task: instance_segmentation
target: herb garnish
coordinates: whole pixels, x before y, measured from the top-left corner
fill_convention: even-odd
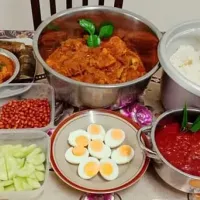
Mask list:
[[[181,127],[182,131],[188,131],[188,130],[194,133],[200,130],[200,116],[197,117],[197,118],[192,125],[189,123],[188,122],[188,117],[187,106],[185,103],[185,106],[183,110],[183,118]]]
[[[60,27],[59,26],[52,23],[51,23],[47,25],[47,30],[59,31],[60,29]]]
[[[84,19],[80,19],[79,22],[80,26],[86,31],[90,34],[88,38],[87,39],[87,45],[90,47],[96,47],[100,45],[101,41],[101,39],[110,37],[113,33],[114,29],[114,26],[110,23],[105,24],[100,27],[99,34],[97,32],[95,35],[96,29],[95,24],[90,20]]]

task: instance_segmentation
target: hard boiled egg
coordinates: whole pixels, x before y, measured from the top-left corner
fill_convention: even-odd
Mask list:
[[[93,157],[88,157],[88,158],[82,161],[81,162],[78,167],[78,174],[81,178],[86,179],[90,179],[94,177],[99,171],[99,163],[98,159],[97,159]]]
[[[94,140],[90,141],[88,146],[88,150],[91,156],[92,156],[99,159],[106,158],[110,157],[111,153],[111,149],[100,140]]]
[[[86,131],[82,129],[78,129],[78,130],[71,132],[70,133],[68,139],[69,144],[72,146],[81,146],[86,147],[88,144],[90,140],[90,136]]]
[[[132,147],[128,145],[121,145],[121,146],[117,148],[117,149],[112,152],[111,158],[118,164],[124,164],[129,162],[133,159],[134,155],[134,151]]]
[[[105,136],[105,131],[103,127],[104,126],[102,126],[98,124],[90,124],[87,129],[88,134],[89,132],[90,137],[92,140],[96,140],[99,139],[103,141]]]
[[[99,169],[101,176],[105,179],[109,181],[113,180],[117,178],[119,174],[119,169],[115,161],[111,159],[107,158],[108,159],[104,159],[100,160],[100,169]]]
[[[65,159],[70,163],[74,164],[78,164],[82,161],[83,161],[89,157],[89,153],[87,149],[82,146],[78,146],[74,147],[70,147],[66,152],[65,155]]]
[[[117,147],[123,143],[125,139],[125,134],[123,130],[121,129],[117,129],[111,128],[113,129],[108,130],[105,136],[105,140],[104,140],[106,145],[107,145],[111,148],[113,148]]]

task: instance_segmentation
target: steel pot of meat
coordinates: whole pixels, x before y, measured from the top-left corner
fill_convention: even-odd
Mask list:
[[[153,165],[158,175],[167,183],[173,187],[181,191],[188,193],[200,193],[200,130],[194,133],[187,130],[183,131],[181,130],[181,126],[183,118],[183,110],[181,109],[174,110],[168,111],[159,116],[158,118],[152,126],[144,127],[139,130],[137,134],[137,138],[142,149],[149,157],[153,159]],[[187,109],[188,113],[188,122],[194,122],[200,114],[200,110],[194,109]],[[151,141],[152,145],[151,149],[146,148],[142,140],[142,134],[147,134]]]
[[[161,34],[155,26],[145,19],[128,11],[116,8],[110,7],[92,6],[94,7],[84,7],[69,9],[61,12],[52,16],[43,22],[35,32],[33,43],[34,52],[37,60],[37,64],[44,67],[50,84],[54,87],[56,94],[56,98],[62,100],[66,101],[72,105],[78,107],[90,107],[95,108],[110,107],[114,109],[124,106],[137,99],[139,95],[143,92],[153,74],[157,71],[158,67],[157,47]],[[95,34],[97,39],[101,40],[100,46],[96,47],[89,47],[88,38],[91,39],[87,32],[80,26],[80,19],[86,20],[93,24],[94,28],[90,34]],[[100,33],[102,27],[110,24],[115,29],[110,37],[102,39]]]

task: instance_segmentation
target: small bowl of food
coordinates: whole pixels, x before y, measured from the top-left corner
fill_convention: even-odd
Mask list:
[[[86,110],[72,115],[61,122],[54,131],[51,137],[51,164],[55,172],[61,180],[75,189],[89,193],[102,194],[112,193],[117,191],[126,189],[136,183],[145,173],[148,167],[149,159],[140,148],[136,138],[136,134],[139,126],[130,119],[125,118],[120,114],[111,111],[103,110]],[[148,147],[147,138],[144,135],[143,139]]]
[[[0,87],[7,85],[9,83],[14,80],[19,72],[20,68],[20,65],[18,60],[14,54],[4,49],[0,48]]]
[[[44,132],[36,130],[0,130],[0,155],[1,153],[0,162],[0,166],[1,171],[0,178],[0,193],[1,199],[20,200],[34,199],[38,199],[42,193],[48,177],[49,171],[49,139],[48,135]]]
[[[155,123],[151,126],[144,127],[140,129],[137,135],[138,141],[140,143],[140,147],[143,149],[147,156],[153,159],[153,165],[158,175],[167,183],[173,187],[181,191],[188,193],[200,193],[200,129],[200,110],[190,108],[189,110],[185,107],[184,109],[180,109],[168,111],[159,116]],[[150,139],[152,143],[152,148],[150,149],[146,148],[141,140],[141,136],[145,134],[150,135]]]
[[[161,91],[161,99],[165,109],[176,109],[184,106],[185,102],[189,107],[196,107],[200,108],[200,58],[199,60],[200,52],[200,39],[199,41],[200,33],[200,19],[195,21],[191,21],[180,24],[174,27],[165,33],[160,42],[159,47],[158,54],[161,65],[163,67],[164,71],[162,78]]]

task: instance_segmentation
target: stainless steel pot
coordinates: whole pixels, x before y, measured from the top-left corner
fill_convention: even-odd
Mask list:
[[[195,49],[200,49],[200,19],[195,21],[191,21],[183,23],[174,27],[165,34],[162,38],[159,44],[158,52],[159,60],[165,72],[163,74],[161,84],[161,100],[166,110],[173,109],[182,107],[186,102],[188,106],[192,107],[196,107],[200,108],[200,86],[194,83],[190,80],[186,78],[181,74],[171,65],[170,60],[171,55],[178,49],[180,45],[192,45]]]
[[[46,71],[50,84],[54,87],[56,94],[56,98],[59,99],[64,100],[77,107],[83,106],[96,108],[107,107],[118,108],[136,99],[143,92],[151,77],[158,69],[158,59],[153,65],[149,64],[145,65],[147,72],[144,76],[135,80],[128,82],[119,84],[105,85],[92,84],[75,81],[60,74],[55,71],[46,64],[44,58],[41,54],[39,41],[41,36],[44,32],[47,25],[53,22],[60,24],[60,27],[72,36],[79,36],[80,28],[77,22],[78,19],[83,18],[87,18],[91,19],[98,24],[105,21],[109,21],[113,23],[116,30],[121,29],[129,31],[129,33],[146,31],[158,39],[161,37],[161,34],[155,26],[145,19],[128,11],[112,7],[92,6],[94,7],[84,7],[69,9],[54,15],[43,22],[39,27],[34,35],[33,46],[37,62],[37,64],[43,67]],[[140,40],[134,40],[138,45],[142,40],[143,46],[132,46],[129,48],[135,48],[148,60],[149,56],[153,51],[157,51],[157,45],[152,46],[144,41],[149,39],[141,36]],[[123,37],[126,37],[126,31],[125,31]]]
[[[181,123],[182,119],[182,109],[178,109],[176,110],[168,111],[164,113],[157,119],[155,123],[151,126],[144,127],[139,130],[137,134],[137,138],[140,145],[140,146],[147,155],[149,157],[153,159],[153,165],[158,175],[167,183],[173,187],[181,191],[188,193],[200,193],[200,177],[190,175],[176,168],[172,165],[163,157],[158,148],[156,144],[155,137],[155,132],[157,128],[157,127],[162,126],[168,122],[175,121],[177,121]],[[200,114],[200,110],[194,109],[188,109],[188,119],[195,119]],[[142,138],[142,134],[147,134],[149,137],[152,145],[152,149],[148,149],[144,144]]]

